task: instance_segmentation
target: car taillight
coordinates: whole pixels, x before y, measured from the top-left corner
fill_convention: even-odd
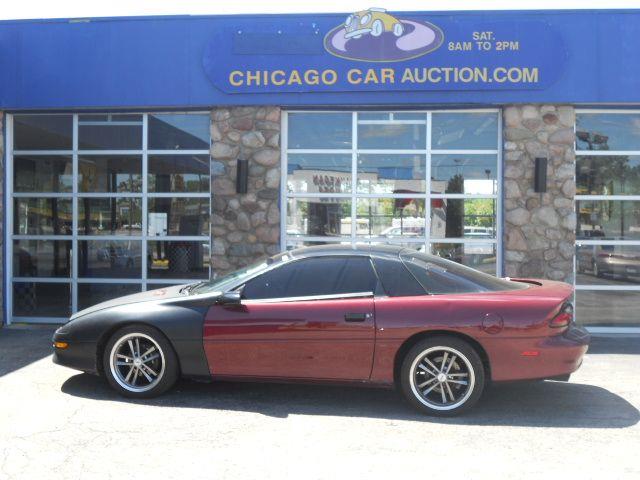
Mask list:
[[[557,328],[566,327],[573,321],[573,307],[571,303],[567,302],[563,306],[560,312],[550,321],[549,326],[553,328]]]

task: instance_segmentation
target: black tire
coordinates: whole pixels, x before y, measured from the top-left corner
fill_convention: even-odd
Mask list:
[[[480,398],[485,386],[485,372],[481,358],[473,347],[463,340],[450,336],[438,335],[419,342],[412,347],[403,360],[400,374],[401,390],[407,401],[421,412],[436,416],[452,416],[460,414],[472,408]],[[461,384],[466,380],[467,385]],[[425,382],[418,383],[421,379]]]
[[[131,398],[151,398],[160,395],[168,390],[175,384],[179,377],[179,365],[177,357],[170,343],[162,333],[153,327],[142,325],[131,325],[120,329],[113,334],[105,346],[102,359],[104,374],[111,387],[121,395]],[[136,351],[136,339],[138,339],[137,347],[138,355],[131,351],[130,344]],[[142,355],[152,347],[156,349],[146,356]],[[119,366],[113,362],[119,358],[123,364]],[[139,377],[140,387],[135,386]],[[134,367],[135,358],[139,359]],[[131,357],[131,362],[124,357]],[[153,379],[149,383],[148,378]]]

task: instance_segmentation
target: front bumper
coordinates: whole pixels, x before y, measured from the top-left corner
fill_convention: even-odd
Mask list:
[[[354,37],[359,36],[370,33],[372,29],[370,28],[360,28],[362,29],[355,30],[348,32],[344,35],[345,39],[348,39]]]
[[[54,333],[52,340],[54,342],[65,342],[69,345],[66,349],[54,348],[53,363],[92,374],[98,374],[97,361],[97,342],[81,341],[74,340],[70,334],[63,331],[63,326]]]
[[[547,337],[501,339],[502,345],[493,345],[489,350],[492,380],[497,382],[501,381],[530,380],[564,376],[575,372],[581,365],[590,341],[590,335],[584,328],[572,323],[567,330],[559,335]]]

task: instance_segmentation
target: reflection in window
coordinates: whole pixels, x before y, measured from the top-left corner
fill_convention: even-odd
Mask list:
[[[72,225],[72,203],[71,199],[58,198],[14,198],[14,234],[23,235],[71,235]]]
[[[91,156],[80,156],[78,159],[78,190],[81,192],[106,192],[110,193],[129,192],[142,192],[142,156]]]
[[[489,195],[497,193],[497,155],[471,155],[449,154],[447,155],[433,155],[431,161],[431,189],[433,193],[449,193],[480,194]]]
[[[59,317],[68,318],[71,314],[71,289],[69,283],[24,282],[13,282],[13,315],[19,317]]]
[[[357,189],[358,193],[424,193],[426,189],[426,155],[371,154],[358,154],[358,166]]]
[[[70,273],[71,259],[71,240],[14,240],[13,245],[13,275],[19,277],[69,277]]]
[[[84,150],[132,150],[141,149],[142,145],[142,115],[79,115],[78,126],[78,135],[79,149]],[[100,119],[97,117],[105,117]]]
[[[78,241],[78,272],[80,277],[87,278],[135,278],[141,276],[141,241],[91,240]]]
[[[33,156],[15,155],[14,160],[14,191],[19,192],[71,192],[73,188],[72,183],[73,174],[72,159],[70,156]]]
[[[348,154],[290,154],[288,158],[288,169],[287,186],[289,192],[302,193],[347,193],[351,191],[351,169],[352,157]]]
[[[640,239],[640,201],[592,200],[576,200],[576,207],[578,222],[577,239],[610,239],[617,240]]]
[[[14,140],[14,150],[72,150],[73,123],[73,115],[15,115],[13,118]]]
[[[425,125],[419,124],[358,124],[358,148],[363,149],[401,149],[424,150],[426,147],[426,130]]]
[[[577,283],[583,285],[608,285],[627,286],[640,284],[640,245],[586,245],[578,243],[576,247],[576,267]]]
[[[292,198],[288,200],[286,235],[333,236],[349,236],[351,232],[351,200],[342,198]]]
[[[626,195],[640,194],[640,156],[616,155],[599,156],[578,156],[576,160],[576,193],[580,195]]]
[[[165,235],[186,236],[193,236],[208,235],[209,231],[209,221],[210,217],[209,206],[210,200],[208,196],[207,198],[150,198],[148,201],[148,209],[149,213],[148,224],[148,236],[161,236]]]
[[[148,277],[156,279],[165,278],[177,278],[184,279],[195,278],[200,279],[209,278],[209,272],[208,267],[210,260],[209,244],[206,239],[200,242],[188,241],[149,241],[147,246],[148,250]]]
[[[79,198],[78,203],[78,227],[80,235],[140,235],[142,230],[141,220],[142,200],[138,198]]]
[[[581,113],[576,116],[576,150],[640,150],[640,113],[629,114],[625,113]]]
[[[194,193],[205,192],[209,192],[210,167],[208,155],[150,155],[148,159],[148,170],[149,174],[148,183],[148,192],[189,192]]]
[[[387,198],[382,199],[358,199],[356,208],[358,228],[357,235],[371,236],[419,238],[425,235],[425,199]]]
[[[431,253],[446,259],[454,261],[463,265],[468,266],[488,274],[496,275],[496,243],[475,243],[431,243]]]
[[[204,114],[161,114],[157,115],[149,115],[148,120],[148,148],[151,150],[208,150],[210,147],[210,120],[208,115]]]
[[[576,310],[576,314],[581,324],[588,326],[618,326],[625,327],[637,325],[638,321],[638,305],[640,301],[640,292],[634,291],[619,291],[621,290],[601,291],[578,290],[575,292]]]
[[[431,199],[431,237],[436,238],[458,238],[481,239],[494,239],[496,235],[495,223],[496,219],[495,199]]]
[[[288,148],[293,149],[338,149],[351,148],[352,138],[352,113],[324,113],[306,112],[304,113],[290,113],[288,116],[289,123],[288,136]]]
[[[85,309],[97,304],[120,297],[141,292],[141,284],[128,284],[124,283],[116,284],[111,283],[107,284],[95,283],[80,283],[78,286],[78,310]]]
[[[494,150],[498,148],[498,116],[494,113],[456,113],[434,112],[432,116],[432,149],[486,149]]]

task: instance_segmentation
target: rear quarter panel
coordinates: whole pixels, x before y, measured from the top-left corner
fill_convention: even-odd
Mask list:
[[[376,297],[376,346],[371,381],[378,383],[393,383],[395,362],[399,351],[403,344],[422,334],[435,331],[463,335],[474,339],[485,352],[490,364],[491,380],[498,381],[526,378],[536,378],[538,369],[537,360],[521,356],[522,349],[542,343],[552,336],[560,335],[563,331],[549,328],[547,323],[559,310],[561,306],[572,294],[572,286],[559,282],[544,282],[543,286],[533,286],[524,290],[471,294],[439,295],[412,297]]]

